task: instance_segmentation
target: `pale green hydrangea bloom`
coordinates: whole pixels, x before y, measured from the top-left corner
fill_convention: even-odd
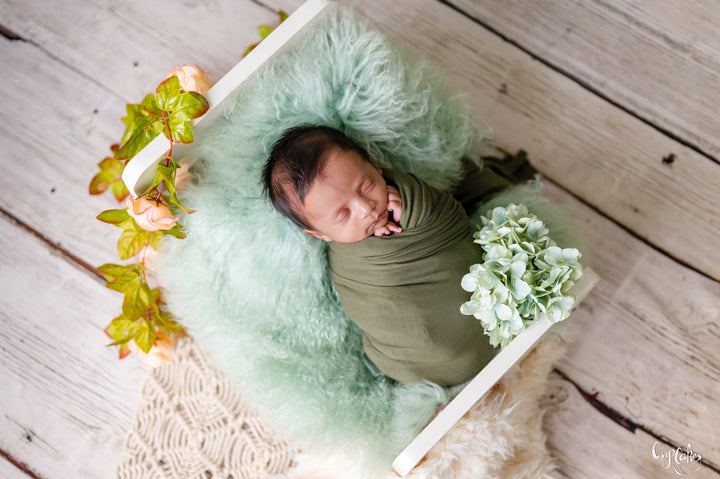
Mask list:
[[[567,318],[574,303],[574,296],[566,293],[582,276],[581,254],[576,248],[560,248],[549,236],[549,232],[544,223],[528,211],[524,204],[511,204],[506,207],[496,207],[481,218],[483,226],[474,236],[475,240],[484,250],[483,259],[484,263],[472,265],[469,273],[462,278],[461,287],[472,294],[469,301],[465,302],[460,309],[462,314],[471,315],[480,320],[492,345],[504,347],[539,315],[544,313],[550,321],[557,322]]]

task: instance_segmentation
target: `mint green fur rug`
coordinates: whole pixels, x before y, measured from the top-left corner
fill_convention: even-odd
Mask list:
[[[272,145],[286,128],[308,122],[338,127],[367,149],[380,165],[409,171],[444,190],[458,180],[463,156],[475,156],[483,135],[474,125],[466,101],[447,92],[442,75],[354,17],[350,11],[334,4],[320,21],[242,87],[223,116],[198,138],[194,153],[200,158],[193,168],[199,177],[181,192],[182,202],[197,212],[181,218],[189,236],[184,240],[167,239],[158,261],[159,279],[166,291],[167,304],[208,355],[213,364],[227,374],[256,410],[297,446],[318,449],[340,448],[365,455],[366,463],[387,470],[393,457],[401,451],[439,406],[456,392],[430,383],[403,385],[373,373],[367,365],[358,328],[343,313],[326,269],[326,244],[306,235],[275,211],[262,194],[259,176]]]

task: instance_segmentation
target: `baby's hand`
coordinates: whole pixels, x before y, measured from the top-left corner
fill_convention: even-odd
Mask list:
[[[402,211],[402,203],[399,192],[395,187],[387,185],[388,195],[388,210],[392,215],[393,225],[397,227],[400,230],[395,232],[401,232],[402,230],[399,226],[399,221],[401,217]]]
[[[375,230],[374,235],[377,236],[383,236],[402,232],[402,229],[399,225],[399,221],[401,217],[402,209],[402,204],[399,192],[395,187],[387,185],[388,197],[388,202],[387,206],[388,212],[388,220],[385,225]]]

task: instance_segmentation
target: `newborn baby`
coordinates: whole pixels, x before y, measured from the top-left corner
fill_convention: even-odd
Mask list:
[[[361,330],[366,355],[382,373],[400,382],[432,381],[442,385],[453,385],[469,380],[485,366],[498,351],[490,345],[478,320],[459,312],[467,294],[459,285],[470,265],[482,262],[482,249],[473,243],[468,217],[463,207],[451,194],[437,190],[411,174],[389,170],[383,172],[373,164],[367,152],[338,130],[320,126],[290,128],[276,143],[263,172],[265,188],[273,205],[310,235],[328,242],[328,261],[331,277],[345,311]],[[462,196],[477,199],[483,193],[464,186]],[[476,170],[469,175],[477,180],[493,173]]]

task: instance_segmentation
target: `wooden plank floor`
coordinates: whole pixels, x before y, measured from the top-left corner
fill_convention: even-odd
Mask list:
[[[652,456],[654,444],[666,450],[689,446],[704,459],[699,471],[686,467],[689,477],[720,477],[720,301],[720,120],[716,105],[720,104],[720,6],[713,0],[691,2],[624,0],[350,0],[346,1],[379,28],[439,65],[494,130],[498,145],[506,150],[527,149],[534,165],[546,176],[548,197],[571,205],[586,236],[585,259],[604,279],[575,314],[577,339],[551,376],[545,399],[549,446],[567,478],[671,478],[677,473]],[[93,217],[113,204],[109,198],[90,197],[86,190],[97,164],[121,134],[125,103],[140,101],[177,63],[196,62],[220,77],[238,61],[245,47],[257,40],[256,25],[275,22],[277,8],[292,12],[301,0],[125,0],[0,0],[0,163],[0,385],[0,478],[112,477],[132,418],[146,370],[134,357],[119,363],[101,331],[119,308],[120,296],[106,289],[93,267],[115,259],[116,232]]]

